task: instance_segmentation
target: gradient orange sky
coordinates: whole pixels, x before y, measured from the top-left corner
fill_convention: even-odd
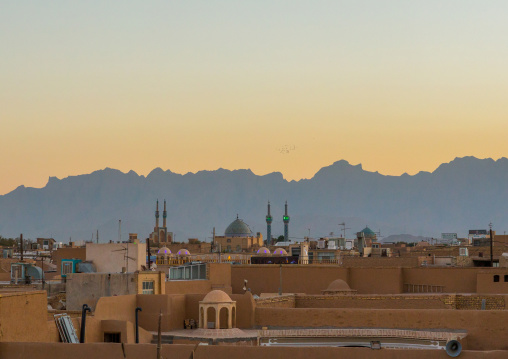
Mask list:
[[[203,170],[251,168],[256,175],[279,171],[288,179],[311,178],[318,169],[343,158],[353,164],[362,163],[365,170],[394,175],[434,170],[439,164],[467,155],[497,158],[508,155],[508,21],[508,1],[295,1],[190,1],[180,2],[91,1],[76,3],[62,1],[0,2],[0,170],[0,195],[21,185],[43,187],[49,176],[66,177],[109,167],[147,175],[155,166],[181,173]]]

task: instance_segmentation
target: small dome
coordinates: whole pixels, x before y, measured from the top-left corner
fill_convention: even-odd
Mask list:
[[[349,291],[351,290],[348,284],[344,280],[340,279],[337,279],[332,282],[331,282],[326,290],[327,291]]]
[[[165,247],[160,248],[157,253],[158,254],[164,254],[168,255],[172,253],[171,252],[168,248],[164,246]]]
[[[202,301],[203,302],[213,303],[222,302],[232,302],[232,299],[224,291],[218,290],[213,290],[207,294]]]
[[[364,237],[376,237],[376,233],[367,226],[361,231],[359,232],[362,233],[366,236]]]
[[[225,233],[225,237],[248,237],[253,236],[252,232],[248,225],[242,220],[238,218],[238,215],[236,219],[226,228]]]
[[[275,255],[286,256],[287,254],[287,252],[282,248],[278,248],[272,253]]]
[[[262,247],[258,249],[257,254],[270,254],[270,250],[269,249],[265,247]]]
[[[186,249],[180,249],[177,253],[177,255],[190,255],[190,252]]]

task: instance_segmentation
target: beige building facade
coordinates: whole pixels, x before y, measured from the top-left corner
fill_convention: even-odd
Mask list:
[[[132,272],[142,270],[142,266],[146,266],[146,243],[101,243],[97,244],[93,243],[86,243],[86,260],[94,263],[98,272],[109,273]]]

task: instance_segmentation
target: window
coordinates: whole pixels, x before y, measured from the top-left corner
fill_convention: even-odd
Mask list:
[[[495,282],[499,282],[500,280],[500,276],[498,275],[494,275],[493,280]]]
[[[73,273],[72,268],[72,262],[63,262],[62,265],[62,272],[61,274],[65,275],[69,273]]]
[[[115,332],[116,333],[112,333],[104,332],[104,342],[119,343],[121,343],[121,333]]]
[[[154,294],[154,281],[143,281],[142,286],[142,294]]]
[[[227,243],[231,243],[231,239],[229,237],[227,240]]]
[[[508,282],[508,275],[504,275],[504,282]]]
[[[241,246],[239,245],[236,246],[236,251],[239,252],[241,251]]]

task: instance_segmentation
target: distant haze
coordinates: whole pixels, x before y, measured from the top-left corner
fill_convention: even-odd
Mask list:
[[[441,232],[456,232],[461,236],[466,236],[469,229],[486,229],[491,220],[499,234],[508,229],[508,159],[504,158],[497,160],[466,157],[441,165],[434,173],[422,172],[415,175],[387,176],[363,170],[361,165],[351,165],[343,160],[319,170],[310,180],[286,181],[279,172],[259,176],[248,170],[231,171],[222,169],[182,175],[155,168],[146,178],[132,172],[125,173],[112,169],[106,169],[83,175],[61,179],[53,178],[41,189],[22,187],[0,197],[0,235],[5,236],[17,236],[21,233],[30,238],[52,236],[59,241],[89,239],[99,228],[101,241],[118,240],[118,220],[122,219],[122,240],[126,239],[129,232],[138,233],[140,238],[146,238],[154,226],[155,201],[166,199],[168,204],[168,230],[175,232],[177,242],[192,237],[208,241],[214,226],[218,235],[222,234],[227,226],[237,215],[248,223],[253,231],[266,234],[265,218],[267,201],[272,203],[272,235],[277,236],[284,233],[282,220],[284,201],[288,201],[291,219],[289,234],[295,240],[300,240],[310,232],[311,237],[322,237],[341,233],[339,223],[346,222],[347,236],[351,237],[366,225],[383,236],[406,233],[418,236],[439,237]]]

